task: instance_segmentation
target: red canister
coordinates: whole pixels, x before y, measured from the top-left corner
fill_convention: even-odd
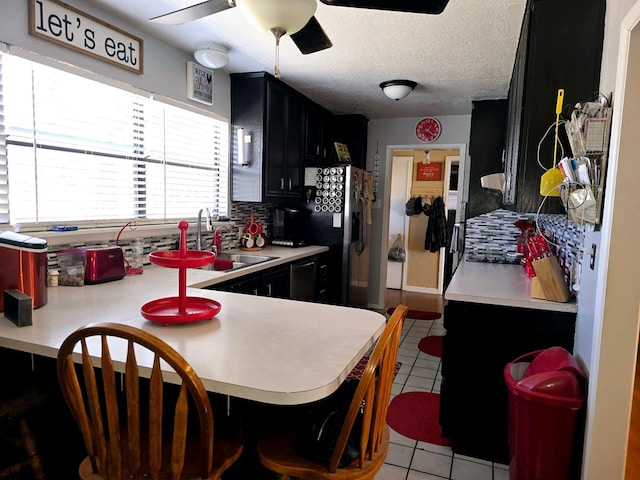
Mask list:
[[[0,292],[9,289],[16,289],[31,297],[33,309],[47,304],[47,242],[43,239],[9,231],[0,232]],[[4,304],[3,295],[0,294],[0,311],[4,311]]]

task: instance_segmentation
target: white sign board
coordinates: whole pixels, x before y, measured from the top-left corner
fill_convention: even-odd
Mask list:
[[[139,74],[143,73],[143,40],[65,4],[57,0],[29,0],[29,33],[47,40],[95,57]]]

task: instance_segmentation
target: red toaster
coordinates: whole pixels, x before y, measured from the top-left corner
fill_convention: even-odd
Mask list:
[[[10,231],[2,231],[0,235],[0,311],[4,311],[4,301],[2,293],[5,290],[16,289],[31,297],[33,309],[47,304],[47,254],[48,248],[46,240]]]
[[[122,279],[125,275],[124,258],[122,249],[118,246],[89,246],[81,248],[86,252],[85,284],[93,284]]]

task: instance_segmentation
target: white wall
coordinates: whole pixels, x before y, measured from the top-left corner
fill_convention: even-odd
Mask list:
[[[384,308],[384,297],[385,279],[383,275],[386,271],[386,253],[382,256],[382,249],[386,244],[388,219],[385,215],[383,205],[389,201],[390,167],[393,150],[404,149],[453,148],[461,147],[462,151],[460,162],[459,185],[466,186],[469,159],[467,146],[470,138],[471,114],[455,116],[437,116],[442,126],[442,132],[437,141],[428,144],[418,141],[415,135],[415,126],[422,117],[393,119],[371,120],[368,125],[367,164],[366,168],[373,171],[376,152],[379,156],[378,185],[375,203],[372,210],[371,255],[371,263],[369,275],[369,303],[372,308]],[[465,202],[468,194],[468,185],[459,191]]]
[[[637,202],[636,193],[640,188],[640,173],[636,157],[640,142],[637,136],[640,120],[640,99],[637,88],[640,77],[640,27],[636,25],[640,18],[640,0],[608,0],[607,8],[600,91],[613,93],[613,120],[601,232],[597,247],[597,283],[594,290],[580,293],[596,298],[593,310],[585,309],[579,313],[578,319],[581,335],[576,354],[590,360],[589,388],[587,402],[587,418],[582,477],[591,480],[624,478],[624,472],[638,342],[638,308],[640,296],[637,286],[637,272],[640,267],[640,255],[634,241],[637,230]],[[592,348],[589,352],[586,333],[592,324]]]
[[[230,82],[228,74],[218,71],[214,72],[214,106],[209,106],[186,99],[186,61],[194,60],[191,52],[185,52],[168,45],[133,27],[121,20],[93,7],[83,0],[66,0],[67,4],[140,38],[144,40],[144,73],[139,75],[108,63],[29,34],[28,29],[28,0],[1,0],[0,5],[0,41],[73,65],[141,89],[166,96],[200,109],[212,111],[225,118],[230,118]]]

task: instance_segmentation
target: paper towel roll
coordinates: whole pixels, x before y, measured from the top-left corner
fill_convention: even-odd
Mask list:
[[[504,173],[496,173],[481,177],[481,187],[486,188],[501,191],[499,192],[504,192],[505,177]]]

